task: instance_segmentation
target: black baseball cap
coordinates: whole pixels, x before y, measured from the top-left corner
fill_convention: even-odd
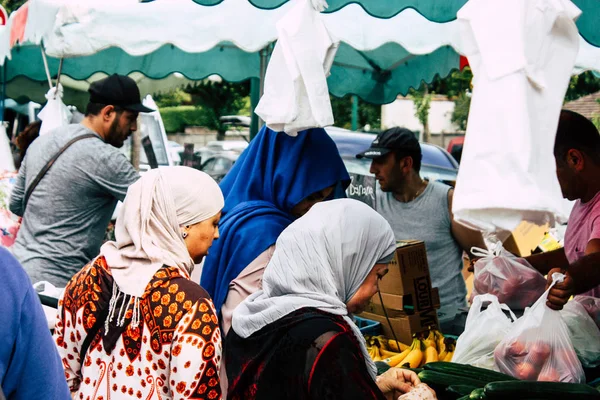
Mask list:
[[[395,127],[380,133],[372,143],[369,149],[355,156],[360,159],[364,158],[375,159],[383,156],[394,150],[400,150],[404,151],[408,154],[421,154],[421,148],[417,138],[413,132],[405,128]]]
[[[113,75],[92,83],[89,88],[90,98],[90,102],[94,103],[117,106],[129,111],[136,112],[147,113],[156,111],[142,105],[140,98],[140,92],[135,81],[128,76],[113,74]]]

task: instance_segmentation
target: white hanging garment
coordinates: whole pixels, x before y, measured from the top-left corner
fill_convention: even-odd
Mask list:
[[[38,116],[42,122],[40,129],[39,136],[43,135],[63,126],[68,126],[71,120],[72,113],[62,101],[63,93],[62,85],[59,84],[58,89],[55,87],[51,88],[46,95],[47,102],[43,109],[39,112]]]
[[[334,121],[326,78],[329,73],[339,42],[330,35],[315,6],[322,8],[323,2],[312,0],[314,7],[309,0],[301,0],[277,23],[278,39],[267,69],[264,85],[264,93],[255,111],[265,122],[268,127],[276,131],[283,131],[292,136],[305,129],[332,125]]]
[[[460,25],[464,49],[474,74],[473,93],[463,154],[453,202],[454,218],[464,225],[487,232],[512,231],[523,219],[538,224],[553,223],[563,210],[561,191],[556,177],[553,149],[559,115],[578,51],[579,42],[578,31],[574,21],[581,12],[570,0],[470,0],[457,14]]]

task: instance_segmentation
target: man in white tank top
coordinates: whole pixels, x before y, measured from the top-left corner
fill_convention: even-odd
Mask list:
[[[368,158],[372,160],[370,171],[376,178],[379,183],[376,199],[376,209],[392,226],[397,240],[421,240],[425,242],[432,284],[440,290],[441,308],[437,311],[443,333],[459,335],[464,327],[457,316],[460,308],[466,306],[466,288],[462,273],[463,266],[462,259],[463,250],[469,252],[472,246],[486,248],[480,233],[469,229],[455,222],[451,211],[453,192],[451,187],[439,182],[430,182],[421,178],[420,171],[422,156],[421,147],[413,132],[403,128],[392,128],[381,133],[373,142],[370,148],[356,157],[361,158]]]

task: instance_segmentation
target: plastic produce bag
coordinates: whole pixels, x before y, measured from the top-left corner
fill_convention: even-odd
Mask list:
[[[600,366],[600,330],[590,316],[587,311],[581,303],[573,300],[568,302],[560,312],[565,323],[569,330],[572,344],[579,359],[584,367],[589,368]]]
[[[589,296],[580,296],[582,295],[574,297],[573,301],[580,303],[585,309],[590,316],[594,321],[600,330],[600,298],[593,297]]]
[[[452,361],[454,362],[471,365],[492,370],[496,370],[494,359],[494,349],[509,332],[513,322],[517,319],[509,307],[504,304],[500,304],[496,296],[489,294],[476,296],[473,300],[473,303],[470,309],[467,317],[465,330],[458,339]],[[487,309],[482,310],[483,303],[489,303]],[[503,310],[505,310],[509,313],[511,318],[507,317]]]
[[[496,348],[494,352],[496,364],[500,372],[511,375],[519,379],[534,381],[550,381],[570,383],[585,383],[585,375],[581,363],[577,357],[569,336],[569,331],[559,311],[550,309],[546,304],[549,290],[558,282],[563,282],[565,275],[555,272],[552,276],[553,282],[550,287],[526,313],[514,323],[510,332]]]
[[[50,89],[46,95],[47,102],[44,108],[39,112],[38,116],[42,121],[39,134],[41,136],[58,128],[69,125],[72,116],[71,112],[63,102],[62,98],[63,96],[63,89],[61,84],[58,88],[54,87]]]
[[[546,285],[546,280],[543,275],[533,268],[525,259],[514,256],[502,247],[501,243],[497,243],[493,251],[476,248],[471,249],[473,255],[483,257],[474,264],[474,286],[471,299],[480,294],[492,294],[497,296],[499,302],[505,304],[513,310],[522,310],[532,305],[544,292]]]

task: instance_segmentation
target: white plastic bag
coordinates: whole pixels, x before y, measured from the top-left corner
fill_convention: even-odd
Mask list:
[[[495,361],[500,372],[511,375],[522,380],[539,381],[550,381],[572,383],[585,383],[585,375],[581,363],[577,357],[569,336],[569,331],[559,312],[551,309],[546,305],[549,290],[558,282],[563,282],[565,275],[555,272],[552,277],[553,282],[549,288],[525,314],[514,323],[510,332],[494,351]]]
[[[494,358],[494,350],[509,331],[513,323],[517,318],[507,305],[499,303],[497,296],[489,294],[475,296],[467,317],[465,330],[458,339],[452,361],[454,362],[471,365],[492,370],[496,369]],[[489,303],[487,309],[482,310],[483,303]],[[510,314],[511,318],[507,317],[503,310],[505,310]]]
[[[572,344],[579,359],[584,367],[592,368],[600,366],[600,330],[590,316],[582,304],[577,301],[569,301],[560,312],[563,319],[569,330]]]
[[[573,301],[580,303],[585,309],[590,316],[594,321],[600,330],[600,298],[589,296],[584,296],[580,295],[574,297]]]
[[[46,281],[41,281],[33,284],[33,288],[40,294],[58,299],[59,299],[63,292],[64,292],[64,288],[57,288],[53,285]],[[48,328],[51,330],[55,328],[56,321],[58,316],[58,312],[56,308],[51,307],[44,305],[42,305],[47,320]]]
[[[522,310],[532,305],[544,292],[546,285],[546,280],[543,275],[533,268],[525,259],[514,256],[502,247],[501,243],[497,243],[493,251],[476,248],[471,249],[473,255],[483,257],[474,264],[474,286],[471,299],[480,294],[492,294],[497,296],[499,302],[505,304],[513,310]]]
[[[46,95],[47,103],[39,113],[38,116],[42,121],[39,134],[41,136],[58,128],[69,125],[72,116],[71,112],[63,102],[62,98],[63,96],[63,90],[62,85],[59,84],[58,88],[54,87],[50,89]]]

